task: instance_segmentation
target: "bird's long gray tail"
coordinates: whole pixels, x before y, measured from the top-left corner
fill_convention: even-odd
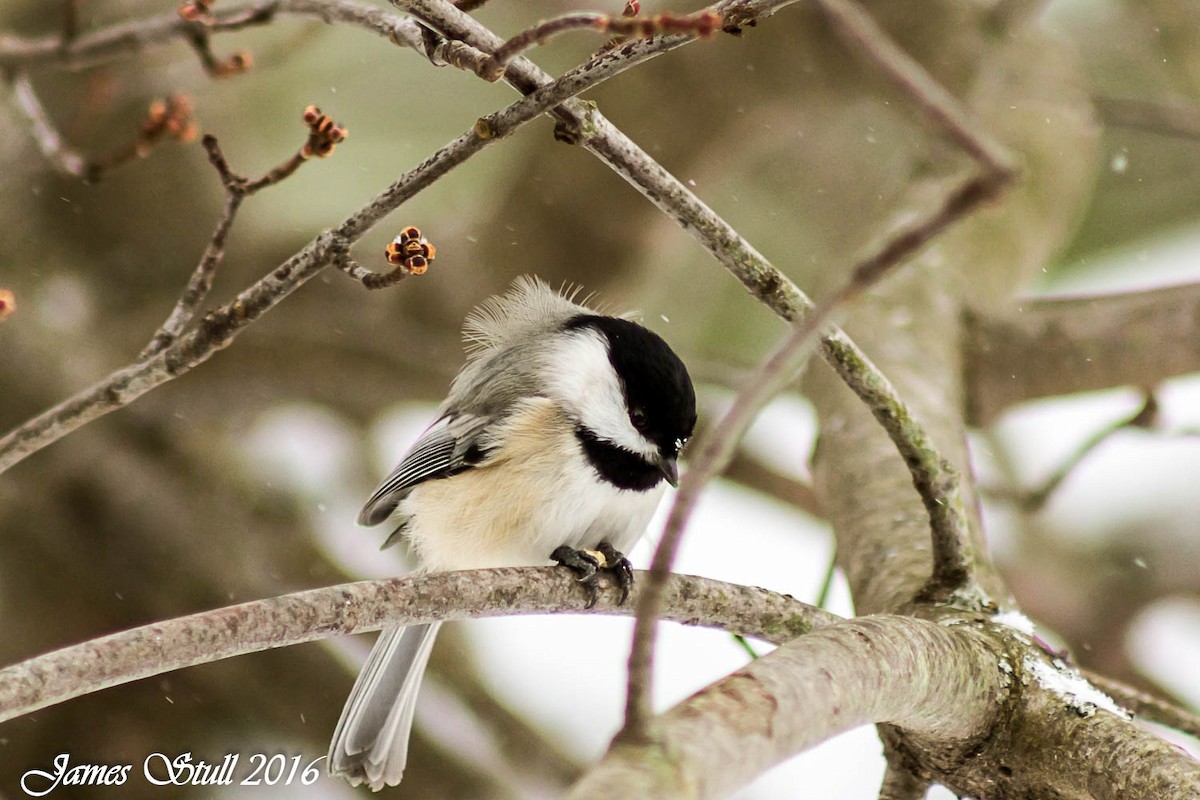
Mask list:
[[[408,744],[418,691],[441,622],[385,630],[380,635],[349,696],[333,736],[328,757],[328,768],[331,775],[344,777],[356,786],[365,783],[377,791],[385,785],[396,785],[401,779],[406,764]]]

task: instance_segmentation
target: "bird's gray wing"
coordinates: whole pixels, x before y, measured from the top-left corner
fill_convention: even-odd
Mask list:
[[[470,414],[457,414],[449,413],[442,416],[428,428],[373,493],[359,513],[358,523],[367,526],[375,525],[386,519],[414,487],[427,480],[447,477],[479,464],[486,460],[487,448],[482,441],[488,418]]]

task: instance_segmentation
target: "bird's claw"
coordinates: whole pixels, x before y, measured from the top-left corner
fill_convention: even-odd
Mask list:
[[[598,596],[597,578],[601,569],[609,570],[622,593],[618,604],[624,604],[628,597],[633,581],[632,565],[627,558],[606,541],[599,544],[595,550],[578,549],[563,545],[555,549],[549,558],[555,562],[572,570],[588,593],[588,601],[585,607],[589,609],[595,606]]]

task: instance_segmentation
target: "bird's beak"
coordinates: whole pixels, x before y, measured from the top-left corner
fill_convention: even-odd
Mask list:
[[[676,459],[664,457],[659,459],[657,465],[661,473],[672,487],[678,487],[679,483],[678,468]]]

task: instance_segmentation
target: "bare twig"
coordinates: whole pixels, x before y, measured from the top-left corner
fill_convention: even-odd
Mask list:
[[[1119,681],[1083,668],[1079,670],[1088,681],[1106,694],[1112,697],[1122,706],[1139,718],[1159,724],[1200,739],[1200,715],[1169,701]]]
[[[43,106],[27,76],[22,72],[13,79],[12,86],[17,107],[25,117],[33,134],[34,139],[45,158],[63,173],[84,179],[89,175],[88,160],[65,142]]]
[[[346,257],[350,244],[366,233],[376,222],[483,148],[511,134],[523,124],[594,85],[642,61],[691,40],[687,37],[663,37],[640,48],[632,45],[624,56],[607,56],[599,61],[571,71],[555,82],[547,77],[541,86],[507,108],[476,121],[475,125],[400,177],[365,206],[353,213],[334,229],[327,230],[254,285],[242,291],[235,300],[210,313],[199,326],[154,357],[129,365],[0,437],[0,472],[86,423],[130,403],[142,394],[190,370],[230,343],[244,327],[270,309],[331,262]],[[395,26],[376,11],[362,17],[362,7],[340,0],[326,9],[331,16],[390,36]],[[287,5],[311,10],[307,1],[292,0]],[[105,48],[114,46],[105,39]]]
[[[1112,436],[1120,431],[1132,428],[1149,429],[1155,425],[1158,412],[1158,404],[1154,393],[1147,393],[1141,408],[1132,415],[1115,421],[1098,430],[1082,442],[1037,488],[1028,490],[1003,488],[985,489],[989,495],[997,499],[1016,503],[1024,512],[1033,513],[1041,509],[1061,485],[1088,455]]]
[[[568,572],[552,566],[443,573],[340,585],[251,602],[148,625],[68,647],[0,670],[0,721],[108,687],[173,670],[276,647],[424,621],[531,614],[583,612],[588,599]],[[668,603],[668,617],[682,623],[716,627],[780,643],[834,621],[836,617],[788,597],[765,590],[687,576],[674,576]],[[603,592],[592,612],[625,615],[631,607],[618,604],[616,592]]]
[[[829,599],[837,572],[837,554],[835,549],[830,555],[829,562],[814,602],[817,607],[827,609]]]
[[[197,18],[188,17],[184,11],[198,6],[186,5],[180,7],[180,15],[189,21],[184,36],[200,60],[200,64],[211,78],[227,78],[246,71],[254,64],[251,55],[244,50],[237,52],[225,59],[219,58],[212,50],[210,27],[215,20],[206,6]]]
[[[225,191],[226,199],[215,229],[196,268],[179,300],[167,319],[138,356],[138,361],[143,361],[160,353],[177,340],[194,318],[197,311],[210,292],[214,275],[224,256],[226,241],[242,201],[249,195],[281,181],[292,174],[307,159],[304,155],[305,149],[311,148],[314,134],[310,133],[309,141],[295,154],[257,179],[247,179],[233,172],[215,136],[207,135],[201,140],[210,162],[217,171]]]
[[[514,57],[535,46],[540,46],[560,34],[573,30],[588,29],[625,36],[636,36],[647,38],[660,34],[683,34],[706,38],[711,37],[722,24],[722,16],[712,11],[703,11],[689,16],[678,16],[663,14],[648,18],[636,18],[629,16],[614,17],[609,15],[592,13],[569,14],[540,23],[514,36],[503,43],[488,57],[479,75],[489,81],[498,80]]]

